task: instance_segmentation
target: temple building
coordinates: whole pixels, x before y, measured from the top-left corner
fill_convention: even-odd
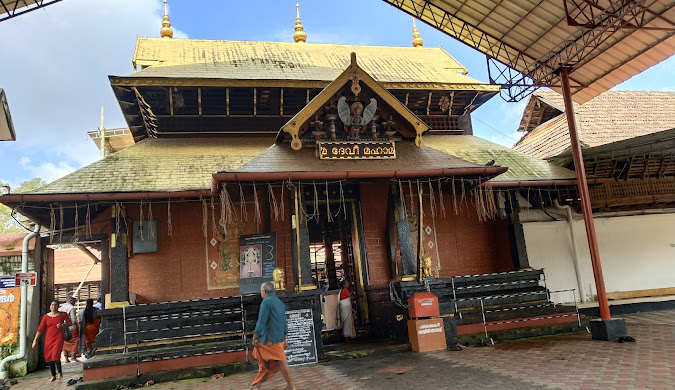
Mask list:
[[[102,260],[101,291],[106,298],[97,356],[85,364],[85,380],[249,359],[251,332],[256,321],[260,282],[274,279],[289,310],[307,311],[314,328],[315,356],[323,353],[322,334],[330,330],[339,280],[349,280],[357,303],[356,318],[358,330],[371,336],[407,340],[405,300],[414,292],[430,291],[438,296],[447,337],[536,324],[578,321],[574,307],[551,306],[541,269],[530,268],[520,215],[521,207],[542,208],[575,195],[575,172],[473,136],[471,114],[499,92],[499,87],[470,78],[466,69],[443,49],[425,47],[416,26],[411,47],[391,47],[313,44],[297,13],[294,42],[223,41],[172,38],[170,18],[165,13],[160,38],[137,38],[131,75],[108,77],[129,129],[118,129],[120,143],[92,134],[104,151],[102,159],[32,192],[1,196],[0,202],[15,207],[48,230],[52,242],[86,242],[101,249]],[[511,316],[529,322],[503,321],[506,311],[486,317],[481,305],[528,308]]]

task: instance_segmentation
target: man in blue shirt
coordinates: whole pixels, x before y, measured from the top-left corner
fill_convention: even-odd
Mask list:
[[[259,372],[251,385],[253,389],[260,389],[262,383],[270,379],[277,371],[281,371],[287,383],[287,389],[291,390],[295,389],[284,350],[287,346],[287,336],[288,328],[285,314],[286,308],[284,304],[275,294],[275,284],[271,280],[261,284],[261,295],[263,299],[261,304],[257,321],[253,336],[253,355],[259,362]]]

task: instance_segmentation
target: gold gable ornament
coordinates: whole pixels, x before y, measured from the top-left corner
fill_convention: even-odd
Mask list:
[[[351,53],[351,62],[349,66],[282,127],[277,136],[277,142],[281,142],[290,134],[292,150],[300,150],[303,145],[301,137],[305,132],[310,131],[319,155],[323,158],[340,158],[337,153],[319,154],[320,144],[330,141],[330,147],[345,151],[345,158],[395,158],[394,135],[399,134],[406,139],[413,139],[418,148],[423,145],[422,134],[429,129],[427,125],[358,65],[356,59],[356,53]],[[355,143],[379,143],[366,148],[370,153],[366,156],[361,149],[356,153]],[[337,135],[336,129],[342,122],[346,136]],[[343,147],[334,146],[336,142],[347,142]]]

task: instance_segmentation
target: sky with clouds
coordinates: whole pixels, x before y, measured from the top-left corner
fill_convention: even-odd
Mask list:
[[[65,0],[55,4],[0,23],[0,87],[5,89],[17,136],[16,142],[0,142],[0,180],[13,186],[37,176],[52,181],[98,159],[100,153],[86,133],[99,127],[100,107],[105,106],[106,128],[125,127],[125,123],[108,81],[108,75],[126,75],[132,72],[131,60],[137,36],[159,37],[163,9],[161,0]],[[295,17],[295,0],[265,0],[242,2],[215,0],[169,0],[169,12],[175,38],[278,41],[292,41]],[[392,46],[410,46],[412,38],[412,22],[410,16],[379,0],[312,0],[301,3],[302,22],[308,35],[308,42]],[[521,136],[516,131],[525,102],[507,103],[496,96],[474,113],[473,127],[476,135],[507,146],[511,145]],[[468,69],[470,77],[483,81],[488,81],[485,56],[422,23],[417,23],[426,47],[442,47]],[[675,91],[675,56],[620,85],[616,89]]]

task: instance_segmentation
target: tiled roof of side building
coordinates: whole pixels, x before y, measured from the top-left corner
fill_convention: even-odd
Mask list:
[[[637,91],[608,91],[581,105],[574,103],[580,140],[582,147],[593,147],[660,131],[675,127],[675,92]],[[556,118],[541,124],[525,135],[512,148],[538,158],[551,158],[567,151],[570,147],[569,132],[566,117],[564,113]],[[531,99],[541,98],[545,105],[547,101],[562,106],[562,96],[552,91],[538,91]]]
[[[363,46],[324,44],[302,44],[281,42],[230,41],[180,39],[138,38],[133,62],[144,69],[127,77],[200,78],[242,80],[281,80],[332,81],[349,66],[351,53],[355,51],[359,65],[376,80],[381,83],[427,83],[456,84],[475,89],[499,91],[499,87],[478,81],[466,76],[467,70],[450,55],[441,48]]]
[[[95,264],[88,276],[87,274],[92,265],[93,260],[77,248],[62,248],[54,250],[54,284],[60,284],[79,283],[86,277],[86,282],[96,282],[101,280],[101,263]],[[95,256],[100,257],[100,252],[92,248],[88,248]]]
[[[491,142],[475,136],[465,135],[445,136],[440,135],[424,137],[426,146],[439,150],[476,164],[484,164],[495,159],[495,164],[508,167],[507,171],[491,180],[493,182],[528,181],[563,180],[575,179],[575,173],[565,168],[560,167],[548,162]]]
[[[236,139],[226,138],[164,139],[148,139],[80,169],[66,176],[29,193],[34,194],[67,194],[90,193],[142,192],[171,192],[201,190],[211,188],[211,174],[219,171],[235,169],[251,160],[274,142],[274,137],[262,138]]]

